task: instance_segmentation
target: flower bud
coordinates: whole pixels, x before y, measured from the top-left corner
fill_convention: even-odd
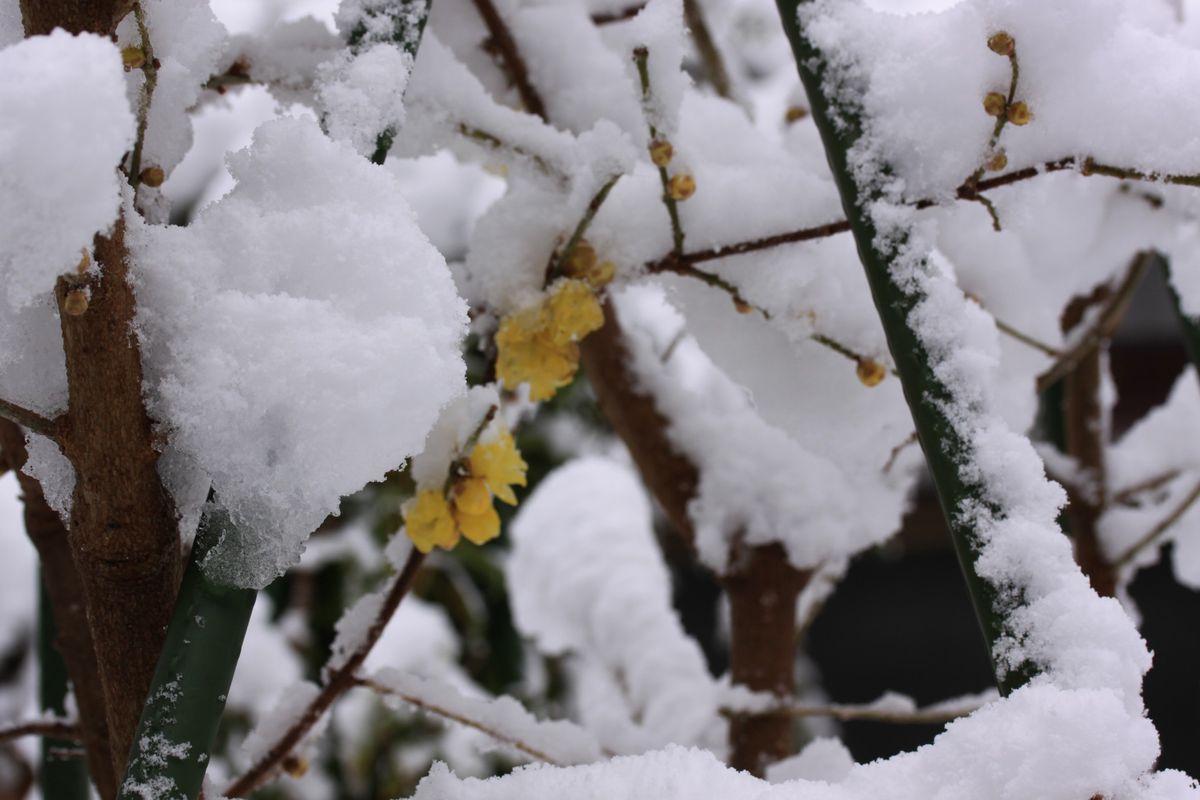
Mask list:
[[[694,178],[689,174],[685,173],[681,173],[671,177],[668,182],[667,193],[672,200],[679,201],[683,201],[689,198],[695,193],[696,185]]]
[[[983,102],[984,111],[990,116],[997,117],[1002,116],[1005,112],[1007,104],[1006,96],[998,92],[990,92],[985,95]]]
[[[661,139],[657,139],[651,142],[649,150],[651,161],[657,166],[661,168],[667,167],[672,159],[673,155],[673,147],[669,141]]]
[[[885,378],[887,374],[887,369],[881,364],[873,359],[865,358],[860,358],[857,363],[856,372],[858,378],[862,384],[868,387],[874,387],[881,383]]]
[[[785,113],[785,122],[790,125],[804,119],[809,116],[809,111],[801,106],[789,106]]]
[[[308,759],[294,755],[288,755],[283,761],[281,766],[288,775],[294,778],[301,778],[306,774],[310,766]]]
[[[749,314],[753,312],[753,306],[746,302],[740,298],[735,297],[733,300],[734,307],[739,314]]]
[[[89,306],[89,302],[87,292],[77,289],[68,292],[63,301],[63,310],[67,315],[76,317],[80,316],[86,312]]]
[[[596,263],[596,253],[592,245],[585,239],[579,239],[563,266],[567,275],[574,277],[581,277],[589,271]]]
[[[139,47],[133,46],[129,46],[121,49],[122,62],[126,71],[129,71],[143,67],[145,63],[145,52]]]
[[[87,248],[81,248],[81,258],[76,267],[76,273],[83,274],[91,267],[91,257]]]
[[[1011,35],[1004,31],[1000,31],[989,37],[987,44],[990,50],[999,55],[1006,56],[1012,56],[1015,52],[1015,41]]]
[[[145,185],[154,188],[161,186],[165,179],[165,172],[160,166],[151,166],[142,170],[139,177],[140,182]]]
[[[1023,101],[1017,101],[1008,107],[1007,112],[1008,121],[1016,125],[1021,126],[1026,125],[1032,120],[1033,116],[1027,104]]]
[[[1007,157],[1004,150],[997,150],[992,156],[987,163],[986,167],[988,171],[998,172],[1006,168],[1008,163]]]

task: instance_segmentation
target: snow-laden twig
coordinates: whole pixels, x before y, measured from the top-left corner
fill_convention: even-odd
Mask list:
[[[355,683],[386,697],[394,697],[421,710],[478,730],[499,742],[523,753],[536,761],[557,765],[588,763],[601,759],[603,753],[589,732],[567,721],[545,721],[537,719],[511,697],[477,698],[465,696],[449,684],[387,668],[370,677],[356,676]]]
[[[339,662],[339,666],[329,672],[320,691],[307,706],[299,717],[267,751],[222,793],[228,797],[245,797],[268,781],[282,765],[284,761],[341,695],[355,684],[357,672],[382,634],[384,629],[411,586],[424,561],[424,555],[414,548],[401,570],[392,581],[374,618],[356,647]]]
[[[1155,542],[1163,534],[1173,526],[1200,498],[1200,482],[1199,481],[1188,494],[1167,516],[1141,537],[1121,555],[1113,560],[1113,568],[1120,567],[1128,563],[1141,551]]]
[[[989,690],[980,694],[951,699],[920,708],[910,697],[894,693],[887,693],[871,703],[861,704],[831,704],[823,705],[788,702],[778,702],[776,698],[754,695],[753,699],[747,698],[747,703],[738,703],[721,709],[721,714],[730,715],[746,712],[742,705],[748,704],[755,707],[756,713],[775,714],[792,717],[826,717],[842,721],[871,721],[904,724],[927,724],[948,722],[973,712],[998,696],[995,690]],[[767,703],[762,706],[757,701],[763,700]]]
[[[19,425],[35,433],[57,440],[58,436],[58,422],[19,405],[0,399],[0,418],[6,419]]]
[[[141,42],[140,46],[142,53],[143,61],[141,65],[144,81],[137,111],[137,120],[136,137],[130,160],[129,181],[134,190],[136,203],[138,191],[142,182],[142,155],[147,132],[151,104],[157,83],[158,71],[158,63],[155,57],[144,10],[141,2],[134,2],[133,11]]]
[[[503,63],[505,70],[515,87],[526,111],[542,118],[546,116],[544,102],[530,80],[528,69],[511,33],[499,13],[492,0],[472,0],[490,35],[490,39]]]

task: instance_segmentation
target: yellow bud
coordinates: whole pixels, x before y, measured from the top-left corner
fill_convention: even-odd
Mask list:
[[[1004,31],[999,31],[988,38],[987,43],[990,50],[997,54],[1004,56],[1012,56],[1015,52],[1015,41],[1011,35]]]
[[[592,245],[585,239],[580,239],[563,265],[566,274],[573,277],[582,277],[596,264],[596,252]]]
[[[999,150],[991,157],[986,166],[989,171],[996,172],[1000,171],[1006,168],[1008,163],[1007,157],[1004,150]]]
[[[89,300],[86,291],[76,289],[67,293],[63,303],[63,310],[70,316],[80,316],[86,312],[89,306]]]
[[[151,166],[142,170],[139,177],[141,183],[153,188],[161,186],[165,179],[165,172],[160,166]]]
[[[1033,118],[1032,113],[1026,103],[1022,101],[1017,101],[1007,108],[1007,113],[1008,121],[1016,125],[1021,126],[1028,124]]]
[[[985,95],[983,102],[984,111],[990,116],[997,117],[1002,116],[1005,112],[1007,101],[1005,96],[998,92],[990,92]]]
[[[884,380],[887,374],[886,368],[878,362],[868,358],[862,358],[857,361],[856,373],[858,378],[865,386],[872,387],[876,386]]]
[[[293,755],[289,755],[282,761],[282,767],[287,774],[294,778],[301,778],[306,774],[309,768],[309,761],[305,758]]]
[[[668,183],[667,193],[672,200],[679,201],[683,201],[689,199],[695,192],[696,188],[695,179],[689,174],[681,173],[671,177]]]
[[[789,106],[785,113],[785,122],[790,125],[809,117],[809,111],[801,106]]]
[[[661,168],[667,167],[673,156],[673,147],[668,140],[657,139],[651,142],[649,149],[651,160],[655,165]]]
[[[145,63],[145,53],[140,47],[132,46],[128,46],[121,50],[122,63],[127,71],[143,67]]]
[[[583,276],[586,281],[595,289],[600,289],[609,284],[615,278],[616,264],[608,259],[597,264],[588,273]]]
[[[90,254],[86,248],[81,248],[81,258],[76,267],[76,272],[80,274],[84,273],[91,267],[91,259]]]
[[[748,314],[753,312],[753,306],[741,299],[735,297],[733,301],[736,311],[740,314]]]

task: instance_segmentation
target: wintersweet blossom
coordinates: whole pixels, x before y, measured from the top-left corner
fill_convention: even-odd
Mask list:
[[[405,512],[405,522],[407,534],[420,552],[428,553],[437,545],[449,550],[457,543],[459,536],[449,505],[442,491],[434,489],[428,489],[419,492]]]
[[[573,379],[579,364],[578,341],[604,324],[603,312],[591,287],[584,280],[568,279],[559,283],[553,292],[537,305],[523,309],[504,318],[495,337],[498,351],[497,374],[507,386],[529,383],[531,400],[546,400]]]
[[[495,438],[474,448],[468,460],[468,465],[471,475],[483,481],[491,492],[499,499],[509,505],[516,505],[516,498],[511,486],[516,485],[526,487],[526,474],[527,466],[516,447],[512,435],[507,429],[503,429]]]

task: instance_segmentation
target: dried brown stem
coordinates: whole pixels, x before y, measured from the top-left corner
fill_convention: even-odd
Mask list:
[[[367,688],[381,695],[395,697],[425,712],[439,716],[477,730],[499,742],[512,747],[527,755],[533,760],[554,765],[563,765],[558,760],[513,735],[497,729],[482,721],[467,717],[459,713],[430,702],[428,699],[402,692],[385,684],[368,677],[355,676],[354,685]]]
[[[638,3],[613,12],[606,12],[594,14],[590,17],[594,25],[600,26],[611,24],[631,19],[641,12],[646,3]]]
[[[1129,505],[1134,503],[1138,495],[1158,489],[1174,480],[1179,476],[1180,472],[1175,469],[1171,469],[1147,479],[1113,492],[1111,497],[1113,504]]]
[[[473,0],[475,7],[482,18],[508,75],[516,89],[526,111],[545,119],[546,113],[544,102],[530,80],[527,66],[506,24],[491,0]]]
[[[67,721],[49,720],[32,720],[26,722],[0,726],[0,743],[27,736],[36,736],[71,741],[82,741],[82,736],[79,726],[75,723]]]
[[[823,706],[796,704],[776,706],[761,713],[789,718],[826,717],[842,721],[870,721],[903,724],[932,724],[948,722],[969,714],[978,709],[979,705],[946,706],[942,705],[910,711],[893,711],[868,705],[846,705],[836,704]],[[735,712],[723,710],[722,714],[731,715]]]
[[[102,799],[109,800],[116,794],[117,777],[113,767],[104,696],[84,600],[82,585],[71,551],[66,528],[58,514],[48,506],[39,482],[21,471],[27,460],[24,435],[16,424],[0,420],[0,463],[12,469],[20,485],[24,504],[24,519],[27,535],[38,552],[42,574],[54,618],[57,635],[54,645],[63,658],[76,700],[90,774]]]
[[[359,644],[338,667],[329,672],[319,693],[309,704],[296,722],[288,728],[270,749],[224,791],[226,797],[245,797],[271,779],[287,758],[336,700],[357,683],[357,672],[382,634],[387,624],[410,589],[426,557],[414,548],[401,570],[392,581],[379,611]]]

